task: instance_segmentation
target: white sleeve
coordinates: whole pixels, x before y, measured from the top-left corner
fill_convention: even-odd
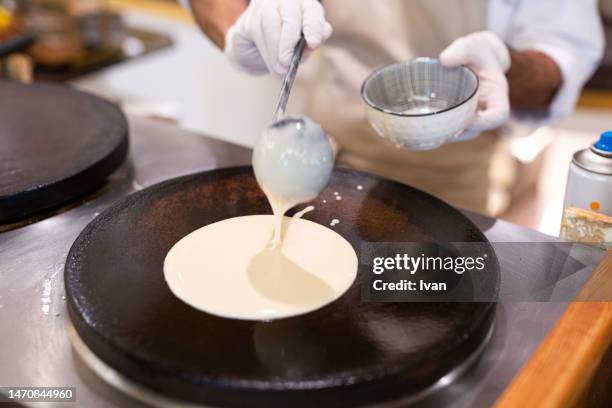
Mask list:
[[[563,81],[549,108],[547,119],[559,118],[572,112],[583,87],[596,69],[602,57],[605,44],[603,28],[598,10],[598,0],[515,0],[516,6],[504,39],[508,45],[517,50],[537,50],[546,54],[556,62],[560,69]]]

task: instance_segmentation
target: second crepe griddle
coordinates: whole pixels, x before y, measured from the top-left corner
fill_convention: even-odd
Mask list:
[[[173,296],[164,280],[163,262],[167,252],[179,239],[202,226],[235,216],[270,213],[268,203],[256,183],[249,166],[208,172],[171,180],[138,192],[104,212],[83,231],[70,250],[65,269],[65,277],[68,311],[77,333],[89,348],[106,364],[147,389],[176,399],[216,406],[294,406],[352,406],[392,400],[419,393],[459,366],[481,346],[491,329],[495,311],[495,303],[369,303],[360,301],[360,283],[364,272],[361,267],[357,280],[346,293],[330,305],[309,314],[271,322],[259,322],[224,319],[194,309]],[[349,241],[358,252],[362,242],[420,241],[487,242],[481,232],[458,211],[429,195],[409,187],[354,171],[335,170],[329,186],[314,203],[316,209],[304,217],[327,226],[334,217],[341,221],[333,228]],[[498,264],[493,262],[490,273],[495,282],[490,289],[496,293],[499,283]],[[335,191],[343,200],[335,200]]]
[[[2,144],[0,150],[0,223],[12,221],[60,205],[100,186],[108,176],[123,162],[128,150],[128,130],[125,118],[117,106],[100,98],[62,86],[46,84],[36,84],[28,85],[0,79],[0,139]]]

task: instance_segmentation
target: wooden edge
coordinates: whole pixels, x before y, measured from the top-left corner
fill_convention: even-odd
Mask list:
[[[522,368],[495,404],[496,408],[533,407],[562,408],[575,406],[587,388],[603,356],[612,343],[612,301],[601,301],[606,293],[601,288],[605,282],[607,289],[612,289],[612,248],[606,254],[575,300],[568,307],[562,316],[529,360]],[[612,299],[608,291],[606,299]]]
[[[612,248],[607,250],[606,254],[601,262],[582,288],[576,297],[576,302],[601,302],[612,303]]]

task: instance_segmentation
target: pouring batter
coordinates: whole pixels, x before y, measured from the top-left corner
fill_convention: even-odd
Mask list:
[[[165,278],[173,293],[191,306],[209,313],[230,318],[264,320],[281,318],[309,312],[330,303],[344,293],[355,279],[357,268],[357,257],[351,245],[334,231],[315,223],[296,217],[292,218],[284,217],[285,212],[296,205],[314,199],[328,184],[333,165],[333,154],[330,142],[319,125],[305,117],[289,117],[278,122],[265,130],[253,153],[253,166],[257,180],[270,202],[274,215],[267,215],[232,218],[206,226],[184,237],[169,252],[164,263]]]
[[[275,232],[272,246],[276,248],[281,242],[281,225],[285,212],[296,205],[313,200],[328,184],[334,162],[333,152],[329,140],[321,127],[316,123],[305,117],[288,117],[266,129],[255,147],[253,155],[253,168],[258,182],[270,202],[275,218]]]
[[[253,166],[257,181],[269,200],[274,215],[232,218],[203,227],[180,240],[169,252],[164,263],[164,271],[167,282],[174,294],[195,308],[223,317],[262,320],[276,319],[309,312],[330,303],[344,293],[355,279],[357,268],[357,257],[351,245],[334,231],[315,223],[297,217],[291,218],[284,217],[286,211],[297,205],[314,199],[328,184],[334,161],[333,151],[328,138],[320,126],[306,117],[289,117],[281,120],[266,129],[254,149]]]

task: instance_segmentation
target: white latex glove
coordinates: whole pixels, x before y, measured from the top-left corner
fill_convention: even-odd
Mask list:
[[[297,43],[303,33],[309,49],[314,49],[320,46],[332,33],[331,25],[326,21],[323,6],[316,0],[251,0],[247,8],[232,27],[227,32],[225,42],[225,54],[232,63],[240,69],[250,74],[260,75],[270,72],[283,76],[287,71]]]
[[[440,60],[443,65],[451,67],[465,65],[472,69],[477,75],[479,79],[478,108],[475,118],[471,124],[456,140],[467,140],[475,137],[483,131],[494,129],[502,125],[509,119],[510,111],[508,84],[505,74],[510,68],[511,64],[510,55],[507,47],[497,35],[488,31],[484,31],[470,34],[457,39],[440,54]]]

